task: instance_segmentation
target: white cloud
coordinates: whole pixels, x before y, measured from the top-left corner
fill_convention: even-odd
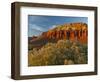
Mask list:
[[[43,27],[39,26],[35,24],[29,24],[29,29],[35,29],[43,32],[46,31],[48,31]]]
[[[56,25],[54,25],[49,28],[52,29],[58,26]]]

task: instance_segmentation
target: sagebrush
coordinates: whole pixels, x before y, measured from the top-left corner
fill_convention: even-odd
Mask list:
[[[87,56],[88,51],[87,44],[82,44],[77,41],[75,42],[73,42],[69,40],[60,40],[56,43],[49,43],[49,42],[43,46],[41,46],[43,47],[39,49],[33,48],[33,49],[28,51],[28,65],[31,66],[40,66],[55,65],[64,65],[79,64],[87,64],[88,59]]]

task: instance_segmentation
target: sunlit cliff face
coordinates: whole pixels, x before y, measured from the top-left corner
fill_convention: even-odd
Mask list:
[[[45,38],[52,39],[57,39],[58,40],[63,39],[67,39],[73,41],[78,41],[82,43],[87,43],[88,31],[88,29],[87,24],[83,23],[70,23],[72,24],[58,25],[60,26],[53,28],[55,29],[49,30],[46,32],[42,33],[42,37],[43,35]]]

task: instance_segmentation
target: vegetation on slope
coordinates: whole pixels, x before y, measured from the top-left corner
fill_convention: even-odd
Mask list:
[[[31,66],[40,66],[55,65],[64,65],[79,64],[86,64],[87,62],[87,46],[86,44],[82,44],[78,42],[73,42],[69,40],[58,40],[58,42],[56,43],[48,43],[41,48],[39,49],[34,48],[31,50],[29,50],[28,55],[28,65]]]

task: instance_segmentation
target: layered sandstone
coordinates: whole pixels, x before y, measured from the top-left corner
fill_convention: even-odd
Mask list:
[[[58,39],[56,40],[62,39],[66,39],[74,41],[76,41],[76,40],[81,42],[82,43],[87,43],[88,31],[88,29],[87,24],[83,23],[72,23],[68,24],[60,25],[56,27],[55,28],[50,30],[46,32],[43,32],[42,35],[43,36],[46,38],[51,39]]]

